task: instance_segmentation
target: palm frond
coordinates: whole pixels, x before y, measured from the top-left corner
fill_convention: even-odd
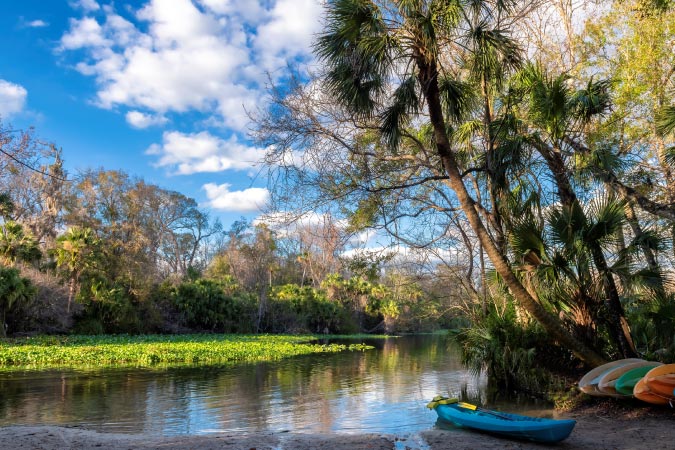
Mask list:
[[[664,251],[668,248],[663,238],[656,230],[650,228],[641,231],[643,232],[639,235],[634,237],[630,244],[633,247],[645,247],[653,251]]]
[[[675,130],[675,106],[666,106],[661,109],[657,114],[656,119],[656,129],[659,134],[663,136],[667,135]]]
[[[608,172],[613,173],[619,173],[626,169],[628,163],[626,159],[618,155],[616,151],[616,146],[610,142],[595,146],[589,154],[576,154],[578,163],[577,166],[578,169],[585,169],[593,173],[597,173],[601,175]]]
[[[545,79],[545,75],[543,67],[541,65],[528,62],[521,69],[514,73],[510,80],[511,88],[518,91],[529,92],[533,87],[541,84],[541,81]]]
[[[411,114],[417,113],[420,105],[420,99],[417,90],[417,82],[415,76],[412,75],[407,78],[397,87],[392,96],[392,103],[382,113],[380,119],[380,130],[385,140],[390,148],[394,149],[398,148],[401,136],[401,132],[405,125],[409,122]]]
[[[616,234],[620,227],[624,225],[626,221],[625,214],[625,201],[610,194],[595,197],[587,206],[587,217],[589,217],[589,225],[584,234],[585,242],[592,242],[601,241]]]
[[[491,168],[492,180],[496,187],[501,189],[508,188],[510,179],[517,179],[520,174],[526,169],[529,159],[529,147],[525,145],[525,140],[520,136],[513,136],[498,141],[498,144],[495,148],[492,157],[493,163]]]
[[[367,115],[372,113],[385,93],[385,82],[392,60],[392,51],[397,47],[394,38],[388,34],[385,22],[377,6],[372,2],[365,0],[334,0],[327,14],[326,31],[319,36],[314,47],[315,53],[327,66],[326,84],[338,100],[354,112]]]
[[[534,218],[530,216],[514,223],[509,239],[512,249],[516,255],[523,259],[524,263],[536,265],[540,264],[545,254],[545,246],[543,230]]]
[[[475,104],[476,99],[474,87],[471,84],[457,80],[448,76],[439,79],[439,88],[446,116],[450,120],[458,123]]]
[[[455,141],[463,144],[468,147],[473,139],[482,131],[483,122],[479,120],[470,120],[462,123],[456,128],[453,134],[453,137]]]
[[[587,224],[587,219],[582,208],[576,203],[569,206],[561,206],[556,208],[552,208],[547,215],[551,238],[553,242],[561,245],[569,252],[575,252],[580,236]]]
[[[592,77],[588,82],[585,88],[580,90],[573,94],[570,100],[569,108],[573,113],[577,117],[584,122],[589,122],[594,116],[601,116],[609,111],[611,104],[610,90],[611,84],[611,80],[602,80],[594,81]]]
[[[432,18],[432,22],[437,30],[450,30],[455,28],[461,16],[461,0],[434,0],[430,6],[430,10]]]
[[[400,13],[407,17],[417,15],[424,5],[424,1],[420,0],[400,0],[397,2],[397,6]]]
[[[497,28],[491,28],[487,21],[482,21],[476,26],[472,28],[468,37],[474,50],[473,58],[469,62],[469,67],[474,78],[478,80],[485,79],[492,80],[499,89],[503,84],[507,73],[517,70],[522,64],[521,49],[518,43],[504,30]]]
[[[665,153],[665,160],[669,165],[674,166],[675,166],[675,146],[670,146],[666,148]]]

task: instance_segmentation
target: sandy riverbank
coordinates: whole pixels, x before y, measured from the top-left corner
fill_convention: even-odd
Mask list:
[[[392,450],[525,449],[591,449],[595,450],[634,449],[675,449],[675,409],[642,407],[613,409],[597,405],[566,414],[578,422],[571,436],[567,440],[552,446],[505,439],[461,429],[438,430],[432,429],[412,435],[400,436],[381,434],[343,435],[345,434],[316,435],[284,433],[278,434],[261,433],[244,435],[240,434],[222,434],[160,438],[143,435],[109,434],[75,428],[45,426],[35,427],[13,426],[0,428],[0,447],[15,450],[45,450],[84,449],[139,450],[159,449],[166,450],[190,449],[209,450],[319,450]]]

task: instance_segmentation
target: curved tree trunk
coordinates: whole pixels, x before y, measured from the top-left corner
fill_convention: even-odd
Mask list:
[[[596,366],[604,363],[605,359],[595,351],[578,340],[562,326],[559,319],[551,314],[541,305],[534,300],[514,274],[509,263],[493,242],[477,212],[473,201],[461,177],[456,159],[452,152],[443,116],[438,83],[438,74],[435,61],[429,61],[422,55],[417,55],[416,60],[419,71],[418,76],[427,104],[438,153],[449,178],[448,183],[455,193],[468,220],[496,270],[500,275],[516,300],[526,310],[544,327],[551,337],[570,350],[579,358],[590,365]]]

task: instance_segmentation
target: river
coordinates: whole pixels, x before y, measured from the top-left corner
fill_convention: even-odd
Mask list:
[[[363,432],[400,434],[411,433],[437,426],[435,413],[424,406],[436,394],[460,397],[464,400],[479,401],[485,398],[487,381],[484,376],[474,376],[460,365],[458,353],[443,335],[424,335],[371,340],[365,342],[376,347],[372,350],[297,357],[278,362],[224,366],[208,366],[155,369],[58,370],[0,372],[0,425],[51,425],[76,426],[103,432],[128,433],[145,433],[156,436],[235,432],[359,433]],[[502,406],[507,410],[541,416],[552,416],[550,406],[529,400],[503,398],[499,401],[492,400],[491,406]]]

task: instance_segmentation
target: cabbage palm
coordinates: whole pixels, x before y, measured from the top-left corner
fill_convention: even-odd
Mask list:
[[[515,254],[521,255],[520,270],[534,286],[533,290],[571,317],[576,331],[582,339],[590,343],[597,340],[597,326],[603,324],[607,327],[619,352],[625,353],[624,343],[615,334],[627,326],[624,316],[615,317],[607,298],[607,277],[613,277],[617,270],[626,267],[620,257],[615,267],[608,264],[603,255],[598,256],[603,250],[616,244],[617,231],[625,224],[624,202],[607,193],[582,206],[578,201],[572,205],[557,205],[550,208],[546,215],[546,223],[540,223],[527,216],[513,227],[510,241]],[[598,259],[605,267],[597,267]],[[608,313],[602,314],[602,309]]]
[[[675,105],[670,105],[662,108],[658,113],[656,117],[656,131],[662,136],[666,136],[671,134],[675,134]],[[666,151],[666,159],[669,164],[675,166],[675,146],[670,146]]]
[[[1,217],[7,220],[14,209],[14,204],[9,193],[5,192],[0,192],[0,217]]]
[[[356,116],[378,121],[384,141],[396,152],[405,127],[414,119],[427,116],[432,132],[433,148],[446,177],[445,182],[454,192],[463,212],[495,268],[521,306],[536,318],[553,338],[590,364],[601,364],[603,358],[568,332],[559,320],[534,299],[515,275],[503,250],[495,243],[477,210],[477,205],[464,183],[456,151],[448,134],[448,125],[462,116],[462,86],[451,71],[445,70],[444,57],[464,45],[468,39],[481,43],[475,47],[468,68],[471,74],[476,74],[484,92],[498,87],[509,68],[518,64],[518,47],[505,31],[490,21],[515,6],[516,2],[506,1],[416,0],[336,0],[328,3],[326,30],[320,37],[316,45],[317,54],[327,67],[326,85],[343,107]],[[485,114],[491,114],[487,102]]]
[[[590,81],[585,88],[574,92],[567,84],[567,75],[551,77],[539,67],[531,65],[523,69],[515,78],[516,89],[527,98],[525,115],[535,131],[528,139],[542,157],[555,184],[561,207],[557,215],[558,223],[570,232],[578,235],[602,281],[603,290],[599,294],[605,299],[610,335],[624,357],[635,357],[636,352],[626,321],[617,286],[602,248],[601,240],[609,230],[616,232],[625,222],[625,203],[609,200],[593,212],[606,215],[593,224],[580,204],[571,182],[572,171],[568,167],[567,159],[575,153],[565,143],[572,133],[579,131],[579,127],[605,112],[609,106],[608,83],[604,81]],[[573,222],[563,220],[573,218]]]
[[[21,277],[18,269],[14,268],[7,268],[0,266],[0,337],[6,337],[6,329],[5,327],[6,313],[18,302],[32,298],[36,292],[34,287],[28,279]]]
[[[25,233],[21,225],[13,221],[8,221],[0,225],[0,260],[9,265],[15,264],[17,260],[30,262],[40,259],[41,253],[37,241],[30,235]]]
[[[667,106],[662,108],[662,109],[657,116],[657,131],[662,135],[666,135],[675,131],[675,106]]]
[[[63,270],[69,282],[69,293],[67,307],[67,311],[69,312],[74,295],[81,276],[85,270],[92,268],[96,264],[99,254],[100,241],[93,230],[89,228],[71,227],[66,233],[57,239],[57,246],[55,250],[56,261],[57,267]]]

